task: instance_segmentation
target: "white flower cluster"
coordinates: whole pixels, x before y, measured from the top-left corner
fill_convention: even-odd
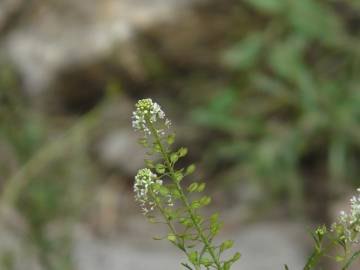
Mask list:
[[[157,184],[162,185],[162,180],[157,179],[157,175],[153,173],[150,169],[146,168],[142,169],[140,169],[135,177],[134,189],[135,195],[135,200],[140,203],[142,210],[145,215],[151,211],[153,211],[155,206],[155,202],[153,196],[157,195],[158,191],[153,190],[152,188],[154,184]]]
[[[145,99],[139,100],[136,104],[136,109],[133,113],[132,120],[132,125],[135,130],[144,132],[145,136],[152,134],[148,126],[148,122],[153,124],[161,120],[162,120],[165,127],[168,128],[170,127],[171,123],[165,116],[165,114],[157,103],[148,98],[149,99]],[[157,129],[161,134],[164,133],[164,129]]]
[[[345,212],[346,211],[341,211],[339,216],[338,221],[333,224],[333,230],[339,232],[344,235],[343,236],[344,240],[347,242],[357,242],[357,238],[358,234],[360,231],[360,194],[357,196],[353,196],[350,200],[350,209],[349,213]],[[360,188],[356,190],[360,193]]]

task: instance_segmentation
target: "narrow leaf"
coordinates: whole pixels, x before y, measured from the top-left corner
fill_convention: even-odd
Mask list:
[[[179,157],[183,157],[187,155],[188,151],[188,149],[183,147],[179,149],[178,152]]]
[[[172,145],[175,141],[175,134],[172,134],[167,137],[167,141],[168,145]]]
[[[186,171],[186,175],[192,174],[196,169],[196,166],[193,164],[191,164],[191,165],[187,167]]]
[[[187,189],[189,193],[190,191],[190,193],[196,191],[198,187],[198,183],[195,182],[191,184],[190,185]]]

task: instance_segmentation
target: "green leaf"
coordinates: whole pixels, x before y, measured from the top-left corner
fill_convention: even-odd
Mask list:
[[[173,234],[169,234],[167,237],[168,240],[172,242],[175,242],[177,238],[176,239],[176,235]]]
[[[341,256],[339,255],[335,257],[335,259],[337,262],[341,262],[345,260],[344,256]]]
[[[188,149],[183,147],[179,149],[178,152],[179,157],[183,157],[187,155],[188,151]]]
[[[303,0],[299,1],[291,1],[291,2],[288,14],[288,18],[291,24],[294,28],[295,32],[299,32],[303,35],[309,38],[313,38],[321,41],[333,43],[338,39],[342,37],[343,31],[342,27],[337,15],[326,5],[319,1],[309,0]]]
[[[171,189],[171,194],[174,198],[178,199],[182,197],[181,196],[180,192],[176,189]]]
[[[195,183],[191,183],[188,187],[187,190],[189,190],[187,191],[191,193],[194,192],[202,192],[205,188],[206,184],[204,183],[200,183],[200,184],[196,182],[193,182]]]
[[[158,173],[161,174],[165,173],[166,167],[162,164],[156,164],[155,168]]]
[[[193,164],[192,164],[188,166],[186,170],[186,175],[192,174],[196,169],[196,166]]]
[[[200,202],[201,206],[208,206],[206,205],[210,204],[211,200],[211,198],[207,196],[205,196],[201,198],[199,202]]]
[[[222,226],[222,224],[215,222],[217,223],[211,224],[210,229],[210,231],[213,236],[217,235],[220,230]]]
[[[232,262],[236,262],[237,261],[241,258],[241,254],[238,252],[236,252],[231,259]]]
[[[231,48],[226,51],[224,55],[224,60],[225,64],[233,68],[236,68],[242,70],[250,68],[254,66],[259,58],[261,52],[263,47],[263,37],[262,33],[256,33],[250,35],[246,37],[237,44]]]
[[[300,72],[304,69],[303,56],[304,50],[306,45],[305,40],[300,37],[296,36],[291,36],[286,40],[274,45],[269,55],[269,63],[274,72],[284,78],[291,80],[298,80],[298,76]]]
[[[171,134],[167,137],[167,141],[168,145],[172,145],[175,141],[175,134]]]
[[[223,242],[220,246],[220,253],[224,252],[224,251],[233,247],[234,242],[231,240],[227,240]]]
[[[145,163],[148,168],[154,168],[154,165],[152,160],[145,159]]]
[[[165,196],[169,194],[169,190],[164,186],[160,186],[159,191],[161,195]]]
[[[153,146],[153,150],[158,153],[161,153],[161,148],[159,144],[158,143],[154,143]]]
[[[199,183],[197,190],[195,191],[199,192],[203,192],[206,186],[206,184],[205,183],[201,183],[200,185]]]
[[[196,265],[198,261],[198,252],[196,251],[192,251],[194,252],[190,252],[188,256],[190,261],[194,264]]]
[[[219,214],[218,213],[214,213],[214,214],[210,216],[210,220],[211,224],[214,224],[218,222]]]
[[[204,218],[199,215],[195,216],[195,218],[196,222],[200,225],[204,222]]]
[[[184,176],[183,175],[181,171],[176,171],[178,172],[175,172],[174,176],[176,181],[179,182],[183,179]]]
[[[211,262],[208,258],[202,258],[200,261],[200,263],[206,267],[210,266],[212,264],[212,260]]]
[[[194,182],[195,183],[190,184],[188,188],[187,187],[188,192],[191,192],[189,193],[194,192],[196,191],[198,187],[198,183]]]
[[[162,240],[166,237],[152,237],[152,239],[158,241],[158,240]]]
[[[138,143],[144,147],[148,147],[148,142],[146,138],[140,138],[138,141]]]
[[[160,184],[156,183],[155,182],[152,186],[152,190],[155,192],[158,192],[160,190],[161,186]]]
[[[173,220],[177,217],[177,213],[173,212],[171,209],[167,208],[166,211],[166,215],[167,219],[171,221],[172,220]]]
[[[278,13],[282,11],[286,8],[286,1],[282,0],[246,0],[244,1],[251,5],[260,11],[265,12],[270,14],[274,14]]]
[[[231,264],[231,262],[225,262],[223,266],[223,269],[226,270],[230,270]]]
[[[178,161],[179,157],[180,156],[176,153],[172,153],[170,156],[170,160],[172,164],[174,164]]]
[[[201,207],[201,203],[198,201],[193,201],[190,206],[192,209],[196,209]]]
[[[193,227],[193,223],[191,219],[192,218],[181,218],[180,221],[181,224],[188,228],[189,228]]]

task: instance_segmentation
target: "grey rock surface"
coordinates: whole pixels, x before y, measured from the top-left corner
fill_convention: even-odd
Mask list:
[[[234,238],[242,254],[242,258],[235,269],[268,270],[278,270],[283,269],[285,263],[288,265],[290,269],[302,269],[305,264],[305,249],[304,240],[306,236],[306,231],[304,231],[304,227],[297,224],[287,223],[261,223],[248,226],[235,235]]]
[[[99,144],[99,157],[103,163],[112,168],[119,169],[127,175],[135,175],[138,169],[144,166],[144,159],[145,151],[139,146],[137,137],[135,136],[133,131],[129,129],[120,129],[107,135],[103,139]]]
[[[6,266],[13,267],[7,269],[15,269],[13,270],[22,269],[41,270],[37,261],[35,252],[32,250],[21,233],[19,233],[19,228],[16,228],[17,226],[10,223],[6,223],[2,221],[0,224],[0,269],[5,269],[2,267]]]
[[[123,269],[132,270],[139,270],[180,269],[179,262],[185,260],[182,254],[164,241],[152,241],[147,227],[152,226],[138,221],[138,227],[142,225],[143,229],[140,233],[131,233],[124,236],[112,237],[110,242],[94,238],[91,234],[82,229],[77,230],[75,253],[77,268],[81,270],[119,270]],[[253,224],[222,235],[222,239],[234,239],[236,244],[234,250],[239,250],[242,254],[242,258],[232,269],[236,270],[240,269],[251,270],[278,270],[283,269],[284,264],[287,263],[291,269],[301,269],[304,265],[304,237],[300,236],[306,234],[298,224],[283,222],[276,223],[265,223]]]

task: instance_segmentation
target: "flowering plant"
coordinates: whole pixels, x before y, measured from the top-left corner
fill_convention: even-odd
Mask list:
[[[136,175],[134,184],[135,200],[139,202],[143,212],[153,223],[165,223],[170,231],[165,238],[186,254],[188,261],[181,263],[185,268],[191,270],[211,269],[224,270],[229,270],[232,264],[240,258],[240,254],[236,253],[226,260],[222,256],[225,250],[230,249],[233,245],[233,241],[228,240],[218,244],[214,244],[214,238],[219,232],[222,225],[218,220],[218,214],[214,214],[209,217],[204,217],[199,213],[199,209],[211,203],[211,197],[203,196],[198,199],[189,200],[190,194],[203,192],[206,184],[202,182],[193,182],[184,189],[182,180],[193,173],[196,168],[193,164],[185,168],[177,168],[177,162],[187,154],[188,150],[183,147],[173,152],[171,148],[175,140],[175,135],[169,132],[171,124],[158,104],[149,99],[144,99],[137,102],[132,121],[133,128],[141,133],[142,137],[139,142],[148,150],[148,156],[154,158],[145,160],[147,168],[140,169]],[[151,214],[156,210],[162,215],[161,221]]]
[[[342,265],[340,269],[345,270],[350,268],[350,267],[360,255],[359,243],[360,223],[360,194],[357,196],[353,196],[350,200],[350,208],[349,212],[341,211],[338,218],[329,229],[325,226],[318,227],[312,235],[315,242],[315,247],[304,268],[304,270],[311,270],[318,265],[322,257],[326,257],[331,258]],[[360,189],[356,190],[360,193]],[[339,256],[339,250],[341,251]]]
[[[217,213],[207,217],[200,215],[199,209],[210,204],[212,198],[205,196],[191,200],[191,194],[204,192],[205,182],[192,182],[184,189],[182,180],[193,173],[196,168],[193,164],[185,168],[178,168],[177,163],[180,159],[187,155],[188,151],[184,146],[175,151],[171,150],[175,140],[175,134],[170,133],[171,123],[159,105],[150,99],[138,100],[133,116],[132,124],[134,129],[142,134],[139,143],[148,150],[147,154],[150,158],[145,160],[146,168],[140,169],[135,177],[134,189],[135,199],[140,205],[145,216],[153,223],[165,223],[170,231],[165,237],[156,239],[167,239],[186,254],[188,261],[181,264],[188,270],[214,269],[219,270],[229,270],[233,264],[240,258],[240,253],[236,253],[228,259],[223,259],[223,253],[234,245],[230,239],[216,245],[214,240],[222,226]],[[360,250],[354,252],[359,240],[360,226],[360,195],[353,197],[350,201],[350,209],[349,213],[342,211],[337,221],[329,229],[325,226],[318,227],[312,235],[315,242],[314,250],[302,270],[311,270],[320,265],[322,257],[329,257],[342,264],[342,270],[347,270],[360,255]],[[343,251],[341,255],[333,255],[333,250],[338,251],[339,246]],[[153,215],[153,211],[159,211],[161,218],[160,220]],[[285,270],[290,268],[285,264]]]

